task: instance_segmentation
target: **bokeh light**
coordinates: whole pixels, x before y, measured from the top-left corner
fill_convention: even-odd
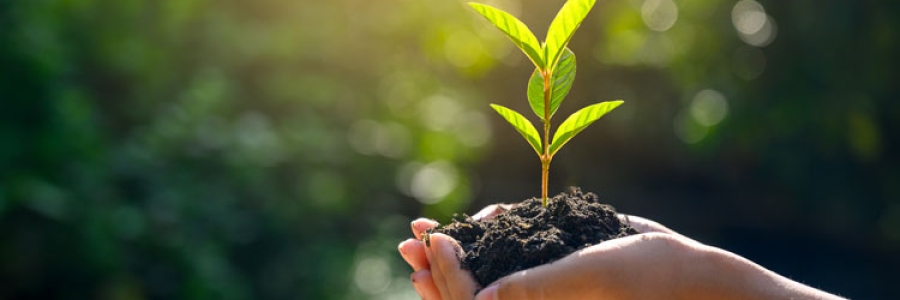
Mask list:
[[[693,99],[690,106],[690,115],[700,124],[708,127],[716,125],[726,117],[728,112],[728,105],[724,96],[720,93],[714,90],[707,89],[705,90],[699,91]]]
[[[674,119],[674,130],[679,139],[686,144],[695,144],[701,142],[709,133],[712,127],[717,125],[724,120],[727,115],[729,110],[727,100],[720,92],[710,89],[705,89],[696,93],[693,97],[688,107],[677,115]]]
[[[759,3],[753,0],[742,0],[735,3],[731,13],[733,23],[737,31],[743,34],[750,35],[757,33],[764,27],[768,19],[763,6]]]
[[[741,39],[748,44],[759,47],[765,47],[774,40],[777,33],[777,28],[771,16],[767,15],[763,7],[760,3],[753,0],[741,0],[736,3],[732,10],[732,22]]]
[[[678,19],[678,8],[675,2],[671,0],[645,0],[641,8],[641,12],[642,18],[647,27],[656,31],[667,31],[675,24]]]
[[[434,204],[444,199],[456,186],[458,182],[458,173],[455,167],[447,161],[437,161],[425,165],[415,171],[410,180],[409,189],[409,194],[424,204]]]
[[[387,289],[391,283],[391,270],[385,258],[375,256],[371,257],[362,257],[355,267],[354,280],[356,286],[366,294],[372,295],[381,293]]]
[[[699,123],[696,119],[692,117],[690,113],[684,112],[679,112],[674,119],[673,127],[676,135],[681,141],[687,144],[695,144],[701,142],[706,137],[709,132],[709,127]]]

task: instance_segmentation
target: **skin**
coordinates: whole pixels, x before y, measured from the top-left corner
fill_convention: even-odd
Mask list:
[[[460,267],[458,258],[463,255],[459,244],[451,237],[441,234],[431,234],[429,248],[419,239],[409,239],[400,243],[398,247],[402,257],[413,269],[411,279],[418,294],[425,300],[475,300],[622,299],[843,299],[785,278],[733,253],[697,242],[648,219],[620,215],[642,233],[601,243],[578,251],[552,263],[515,273],[502,278],[483,289],[477,284],[469,272]],[[439,225],[436,221],[420,218],[411,223],[413,234],[417,238],[429,228]],[[474,218],[489,218],[504,211],[504,206],[491,205],[476,214]]]

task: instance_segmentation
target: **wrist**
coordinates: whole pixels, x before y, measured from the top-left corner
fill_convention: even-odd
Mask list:
[[[777,275],[740,256],[717,248],[703,245],[692,255],[690,271],[691,275],[684,287],[683,299],[767,299],[778,298],[778,294],[774,294],[774,288],[780,286]]]
[[[688,293],[683,299],[844,299],[791,280],[733,253],[713,247],[703,246],[695,256],[696,260],[695,276],[694,282],[698,283],[687,289]]]

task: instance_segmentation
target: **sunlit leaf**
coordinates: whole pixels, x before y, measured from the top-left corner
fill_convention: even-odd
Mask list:
[[[508,122],[523,136],[534,149],[538,155],[541,155],[542,150],[543,150],[538,132],[530,121],[520,114],[508,108],[495,104],[489,105]]]
[[[544,47],[546,52],[544,57],[547,65],[549,66],[554,64],[561,54],[573,35],[595,3],[595,0],[570,0],[565,3],[552,22],[548,30],[547,37]]]
[[[576,135],[592,123],[600,118],[607,113],[623,103],[620,99],[615,101],[610,101],[594,104],[584,108],[572,114],[563,122],[555,133],[551,143],[549,151],[552,156],[565,144]]]
[[[527,26],[515,17],[506,12],[490,6],[477,3],[469,3],[469,5],[509,37],[519,49],[523,51],[536,67],[542,68],[545,66],[540,44],[537,39]]]
[[[545,118],[544,105],[544,88],[543,77],[540,72],[540,70],[536,68],[529,79],[527,90],[527,96],[530,106],[535,114],[546,123],[547,118]]]
[[[552,76],[551,85],[550,104],[549,115],[545,117],[544,104],[543,77],[538,70],[534,71],[529,81],[527,93],[528,99],[531,107],[537,116],[546,122],[553,116],[560,105],[569,92],[574,81],[576,70],[576,61],[575,56],[570,49],[566,48],[554,69]]]

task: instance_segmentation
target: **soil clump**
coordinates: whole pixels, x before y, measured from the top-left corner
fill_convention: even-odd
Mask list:
[[[471,271],[479,284],[483,287],[506,275],[522,270],[549,263],[576,251],[607,240],[640,233],[627,223],[619,219],[613,207],[598,203],[599,199],[595,193],[584,193],[578,188],[572,188],[569,192],[560,194],[550,199],[546,208],[542,206],[540,198],[532,198],[517,204],[510,209],[488,220],[474,220],[468,216],[454,218],[453,222],[430,231],[447,234],[459,241],[465,253],[461,259],[462,267]]]

